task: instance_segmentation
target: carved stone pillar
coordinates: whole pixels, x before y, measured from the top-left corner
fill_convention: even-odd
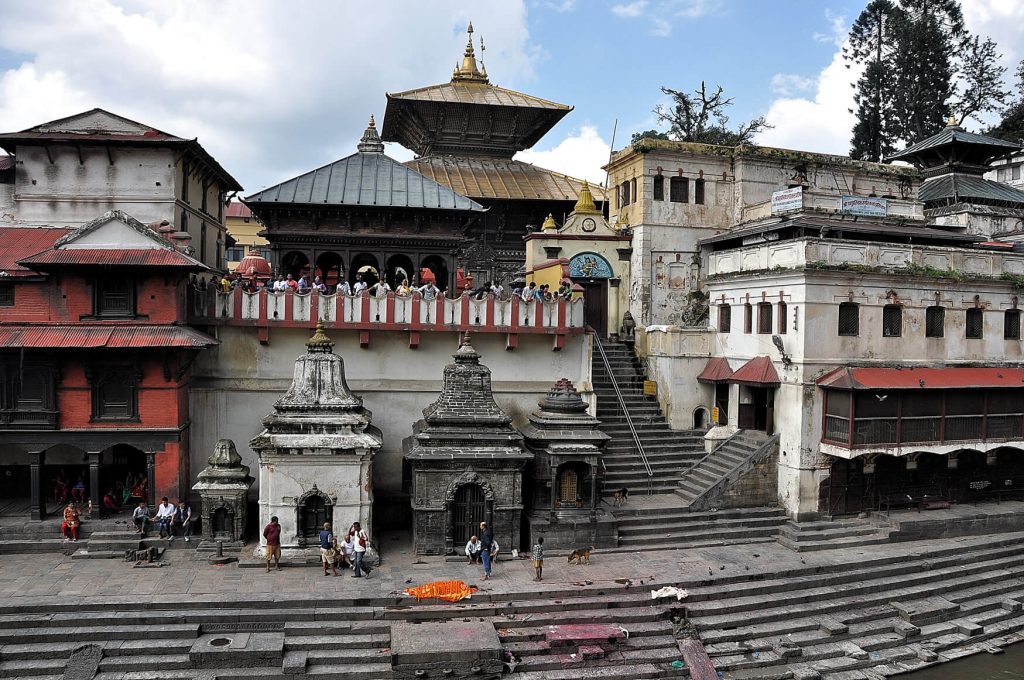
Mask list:
[[[608,294],[608,317],[609,321],[608,328],[608,337],[613,338],[618,338],[618,331],[617,327],[619,319],[619,290],[621,279],[617,278],[611,278],[607,280],[609,285]]]
[[[36,520],[40,520],[44,519],[46,513],[45,508],[45,491],[43,488],[43,470],[45,463],[45,452],[41,451],[34,451],[29,453],[30,459],[30,507],[31,519]]]
[[[152,451],[146,451],[146,463],[147,485],[148,489],[147,494],[147,501],[150,506],[155,506],[158,497],[155,485],[155,462],[156,452]]]

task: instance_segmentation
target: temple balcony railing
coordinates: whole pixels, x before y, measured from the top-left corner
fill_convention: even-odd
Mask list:
[[[260,343],[268,344],[270,328],[298,327],[307,329],[321,320],[327,328],[359,331],[360,346],[368,347],[372,331],[408,331],[410,348],[420,345],[420,333],[434,331],[506,334],[506,349],[516,349],[519,334],[543,334],[553,336],[553,350],[562,350],[566,336],[584,332],[583,299],[525,302],[516,296],[501,300],[489,294],[480,300],[468,293],[454,299],[440,296],[429,301],[416,292],[409,296],[398,296],[393,293],[384,296],[281,292],[269,292],[264,289],[249,294],[239,287],[229,292],[191,288],[189,304],[189,320],[192,325],[207,326],[227,325],[258,328]]]

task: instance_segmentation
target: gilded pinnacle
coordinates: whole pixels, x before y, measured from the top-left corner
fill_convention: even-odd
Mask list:
[[[318,320],[315,331],[311,338],[307,341],[306,345],[309,352],[329,352],[333,349],[334,344],[326,334],[324,325],[322,320]]]
[[[542,225],[542,230],[547,231],[557,231],[558,227],[551,213],[550,212]]]
[[[574,211],[576,213],[597,213],[599,212],[594,202],[588,181],[584,179]]]

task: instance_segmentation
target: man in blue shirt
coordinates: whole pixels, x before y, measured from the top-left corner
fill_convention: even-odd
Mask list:
[[[331,531],[331,524],[327,521],[319,533],[319,539],[321,559],[324,572],[324,576],[328,576],[328,566],[330,566],[333,576],[338,576],[334,559],[336,555],[337,546],[335,537]]]
[[[482,580],[489,580],[491,573],[491,551],[494,540],[493,532],[485,521],[480,523],[480,538],[481,556],[483,563],[484,575]]]

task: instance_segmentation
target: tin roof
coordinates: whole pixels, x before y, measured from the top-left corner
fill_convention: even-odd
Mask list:
[[[128,266],[179,267],[195,269],[207,269],[202,263],[180,252],[170,249],[114,249],[68,248],[60,249],[52,248],[20,260],[19,264],[35,268],[48,265],[83,265]]]
[[[252,216],[250,208],[240,201],[233,201],[226,206],[224,213],[225,217],[232,217],[247,218]]]
[[[729,381],[739,383],[758,386],[776,386],[780,385],[780,380],[772,362],[766,355],[753,358],[734,372]]]
[[[942,389],[957,388],[1024,387],[1024,368],[968,367],[951,367],[935,368],[923,367],[901,368],[862,368],[840,367],[819,378],[816,383],[823,387],[851,390],[886,389]]]
[[[380,152],[372,151],[356,153],[247,197],[246,202],[252,204],[275,204],[380,206],[472,211],[483,211],[484,207],[447,186],[404,165]]]
[[[521,161],[503,159],[445,156],[427,156],[408,161],[405,165],[463,195],[475,198],[535,200],[556,200],[577,201],[584,181]],[[595,200],[604,201],[606,196],[601,188],[590,186]]]
[[[0,272],[4,272],[4,278],[32,276],[37,274],[19,263],[19,260],[53,246],[54,242],[69,233],[70,229],[64,228],[46,228],[2,227],[0,231]]]
[[[697,377],[698,382],[711,383],[722,383],[727,382],[733,377],[734,373],[729,365],[728,360],[723,357],[711,357],[708,361],[701,373]]]
[[[976,175],[960,173],[952,173],[926,180],[919,190],[919,199],[926,204],[939,202],[948,203],[984,201],[1004,204],[1008,203],[1018,207],[1024,207],[1024,192],[1001,182],[991,181]]]
[[[0,347],[15,348],[61,349],[66,348],[157,348],[161,347],[202,348],[220,344],[215,339],[188,327],[178,326],[157,326],[135,325],[128,326],[67,324],[38,326],[32,325],[0,325]]]
[[[844,232],[902,238],[913,237],[918,243],[931,241],[944,242],[951,244],[967,245],[983,239],[979,237],[927,226],[922,222],[901,222],[889,220],[874,220],[870,218],[846,219],[835,217],[827,217],[810,214],[798,214],[779,218],[775,217],[751,224],[743,224],[732,230],[699,240],[700,244],[712,244],[737,240],[750,236],[790,229],[807,229],[834,235],[840,232]]]
[[[987,147],[992,154],[1006,153],[1023,148],[1021,144],[989,136],[969,132],[957,125],[951,125],[934,135],[890,156],[886,160],[910,159],[916,156],[921,152],[955,144],[961,144],[979,147]]]
[[[455,81],[436,85],[427,86],[401,92],[385,94],[388,100],[408,100],[460,104],[551,109],[567,112],[573,110],[570,106],[504,88],[487,83]]]

